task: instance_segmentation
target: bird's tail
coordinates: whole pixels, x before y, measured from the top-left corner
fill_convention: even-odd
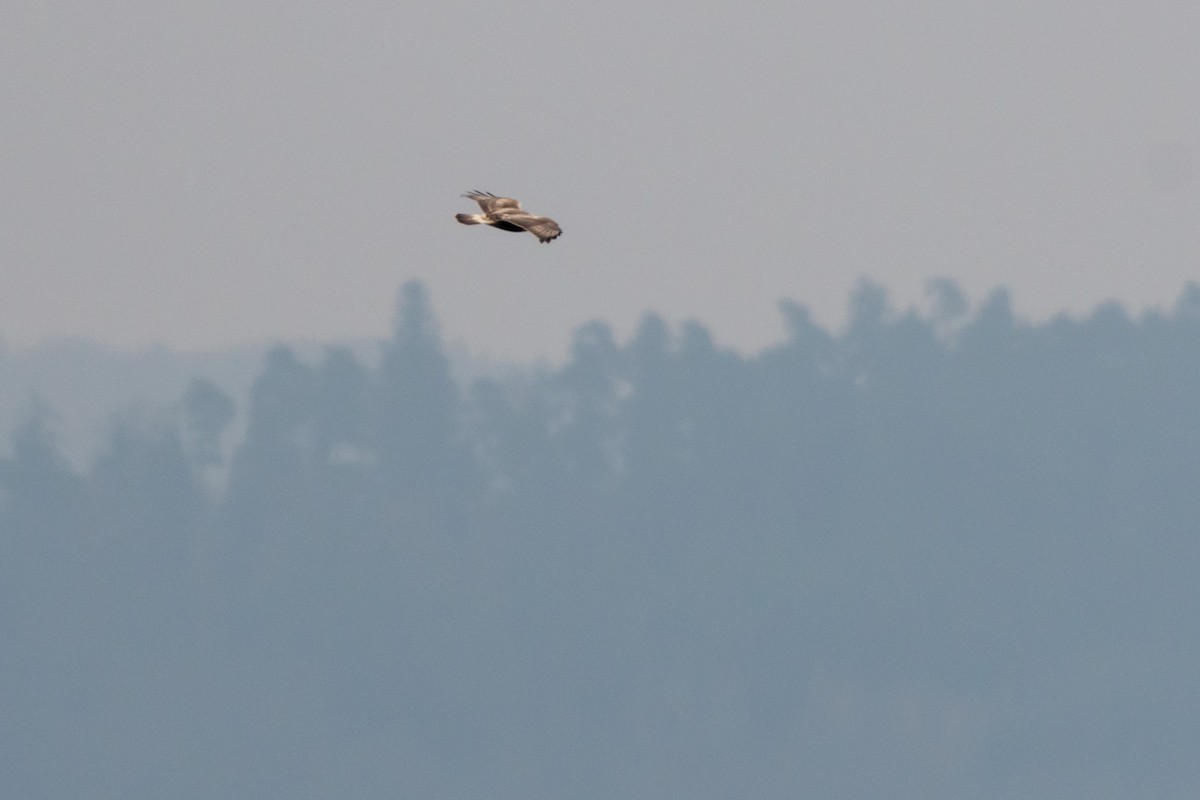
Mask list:
[[[482,215],[459,213],[456,216],[457,221],[466,225],[473,225],[480,224],[484,221]]]

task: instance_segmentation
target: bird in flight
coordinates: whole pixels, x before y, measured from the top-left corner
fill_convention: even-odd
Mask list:
[[[483,213],[477,214],[456,214],[457,221],[466,225],[486,224],[502,230],[517,232],[527,231],[537,237],[540,243],[546,243],[561,235],[561,228],[554,220],[547,217],[533,215],[523,210],[516,199],[499,197],[493,194],[476,190],[461,196],[477,201]]]

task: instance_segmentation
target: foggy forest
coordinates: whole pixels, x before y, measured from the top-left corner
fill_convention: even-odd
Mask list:
[[[1080,316],[1033,322],[1016,317],[1003,287],[972,303],[951,280],[934,280],[922,306],[897,310],[881,287],[863,282],[850,297],[846,325],[833,332],[793,301],[780,302],[786,337],[752,355],[721,348],[703,324],[646,316],[627,338],[597,320],[577,327],[564,362],[460,379],[452,368],[423,284],[401,286],[392,331],[372,361],[333,345],[313,359],[284,344],[268,352],[246,397],[198,374],[171,406],[118,409],[101,447],[81,466],[66,458],[50,403],[33,401],[0,453],[0,796],[15,798],[538,798],[1193,798],[1200,773],[1200,286],[1186,286],[1172,307],[1134,315],[1113,301]]]

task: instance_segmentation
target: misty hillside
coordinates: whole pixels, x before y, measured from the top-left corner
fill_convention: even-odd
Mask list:
[[[62,451],[75,465],[82,465],[101,447],[115,412],[135,406],[156,410],[176,403],[193,377],[204,376],[227,388],[235,396],[244,395],[262,362],[266,346],[240,348],[217,354],[178,353],[161,346],[137,352],[125,352],[79,339],[53,341],[18,350],[0,346],[0,430],[7,438],[38,404],[52,409]]]
[[[860,285],[841,333],[816,325],[801,305],[781,303],[789,337],[753,356],[722,350],[700,323],[672,327],[650,314],[626,342],[600,321],[578,327],[565,364],[470,379],[451,367],[422,285],[402,287],[393,336],[370,358],[352,348],[275,348],[257,355],[247,392],[201,364],[191,376],[164,367],[153,379],[175,389],[143,407],[122,401],[87,466],[72,458],[49,399],[21,411],[0,467],[0,796],[19,798],[638,798],[1192,798],[1200,781],[1200,583],[1200,287],[1187,286],[1173,309],[1132,318],[1117,303],[1035,325],[1015,319],[1002,289],[973,306],[953,282],[933,282],[927,311],[894,310],[878,286]]]
[[[75,466],[84,466],[102,446],[112,424],[112,416],[136,408],[146,413],[168,413],[176,407],[191,381],[200,378],[216,383],[235,400],[242,412],[249,390],[272,344],[258,344],[208,352],[188,352],[157,346],[130,353],[82,339],[52,340],[24,349],[7,348],[0,339],[0,434],[7,438],[38,404],[52,411],[61,450]],[[347,349],[366,365],[378,362],[380,342],[357,340],[331,343],[304,341],[287,345],[302,358],[317,360],[331,347]],[[460,345],[448,353],[454,373],[461,380],[505,367],[471,355]],[[0,444],[0,453],[8,448]]]

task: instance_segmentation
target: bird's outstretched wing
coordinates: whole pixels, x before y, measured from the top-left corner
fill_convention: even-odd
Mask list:
[[[521,211],[520,203],[516,199],[499,197],[489,192],[475,190],[462,195],[465,197],[476,201],[485,213],[499,216],[508,211]]]
[[[561,235],[561,228],[553,219],[542,216],[534,216],[522,211],[514,214],[504,214],[503,221],[520,227],[536,236],[541,243],[549,242]]]

